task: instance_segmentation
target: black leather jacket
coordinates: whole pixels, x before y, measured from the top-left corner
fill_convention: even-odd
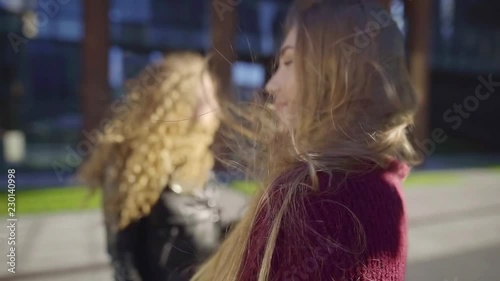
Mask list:
[[[111,257],[115,275],[115,281],[179,281],[188,280],[194,272],[196,266],[205,260],[219,245],[228,227],[237,221],[243,212],[246,204],[246,197],[213,181],[208,184],[203,192],[196,196],[191,196],[178,194],[167,188],[163,191],[159,200],[153,207],[150,214],[138,221],[131,224],[125,229],[114,235],[108,232],[108,251]]]

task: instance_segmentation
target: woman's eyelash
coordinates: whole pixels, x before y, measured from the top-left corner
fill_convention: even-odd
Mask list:
[[[287,61],[286,60],[283,64],[286,66],[290,65],[293,61],[291,60]]]

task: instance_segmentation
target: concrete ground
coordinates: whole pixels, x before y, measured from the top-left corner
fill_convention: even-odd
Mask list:
[[[425,186],[407,189],[405,194],[410,222],[408,281],[500,281],[500,172],[492,170],[454,170],[455,175],[468,175],[466,180],[452,186]],[[17,266],[15,275],[7,272],[6,259],[6,217],[1,218],[0,239],[0,280],[45,281],[111,281],[112,277],[104,247],[104,231],[102,227],[102,219],[98,210],[73,213],[24,216],[19,218],[17,228]]]
[[[500,281],[500,171],[464,170],[456,170],[457,174],[466,174],[468,179],[457,186],[448,186],[413,188],[406,191],[406,198],[410,220],[409,245],[409,264],[407,274],[407,281]]]

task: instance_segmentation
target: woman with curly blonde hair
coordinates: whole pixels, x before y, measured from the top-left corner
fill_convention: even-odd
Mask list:
[[[286,37],[279,53],[277,70],[265,88],[273,97],[277,123],[259,120],[259,116],[249,112],[244,115],[252,118],[249,123],[256,130],[257,158],[249,159],[259,164],[262,177],[260,189],[246,214],[217,251],[197,272],[191,281],[271,281],[294,280],[329,281],[404,281],[407,247],[407,223],[402,192],[402,183],[412,165],[418,163],[419,158],[411,143],[411,132],[417,100],[410,81],[405,62],[403,36],[387,11],[383,9],[373,0],[300,0],[290,10],[286,27]]]
[[[103,191],[103,206],[108,243],[108,250],[112,258],[117,280],[186,280],[191,266],[202,261],[219,244],[221,228],[237,219],[235,210],[224,211],[224,202],[231,200],[232,206],[241,207],[245,200],[217,184],[211,172],[215,159],[210,149],[220,122],[216,114],[218,108],[214,79],[207,70],[207,62],[199,55],[187,52],[168,55],[160,64],[148,67],[133,81],[131,89],[125,100],[126,107],[112,107],[116,113],[102,134],[98,144],[88,160],[81,166],[79,172],[80,178],[93,187],[101,187]]]

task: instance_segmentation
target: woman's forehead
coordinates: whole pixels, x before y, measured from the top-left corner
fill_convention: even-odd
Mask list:
[[[279,55],[280,57],[284,54],[286,50],[290,49],[293,50],[295,46],[297,37],[297,28],[295,27],[293,27],[288,33],[280,49]]]
[[[283,46],[290,45],[290,46],[294,46],[297,38],[297,27],[295,26],[293,26],[288,32],[286,37],[283,43]]]

